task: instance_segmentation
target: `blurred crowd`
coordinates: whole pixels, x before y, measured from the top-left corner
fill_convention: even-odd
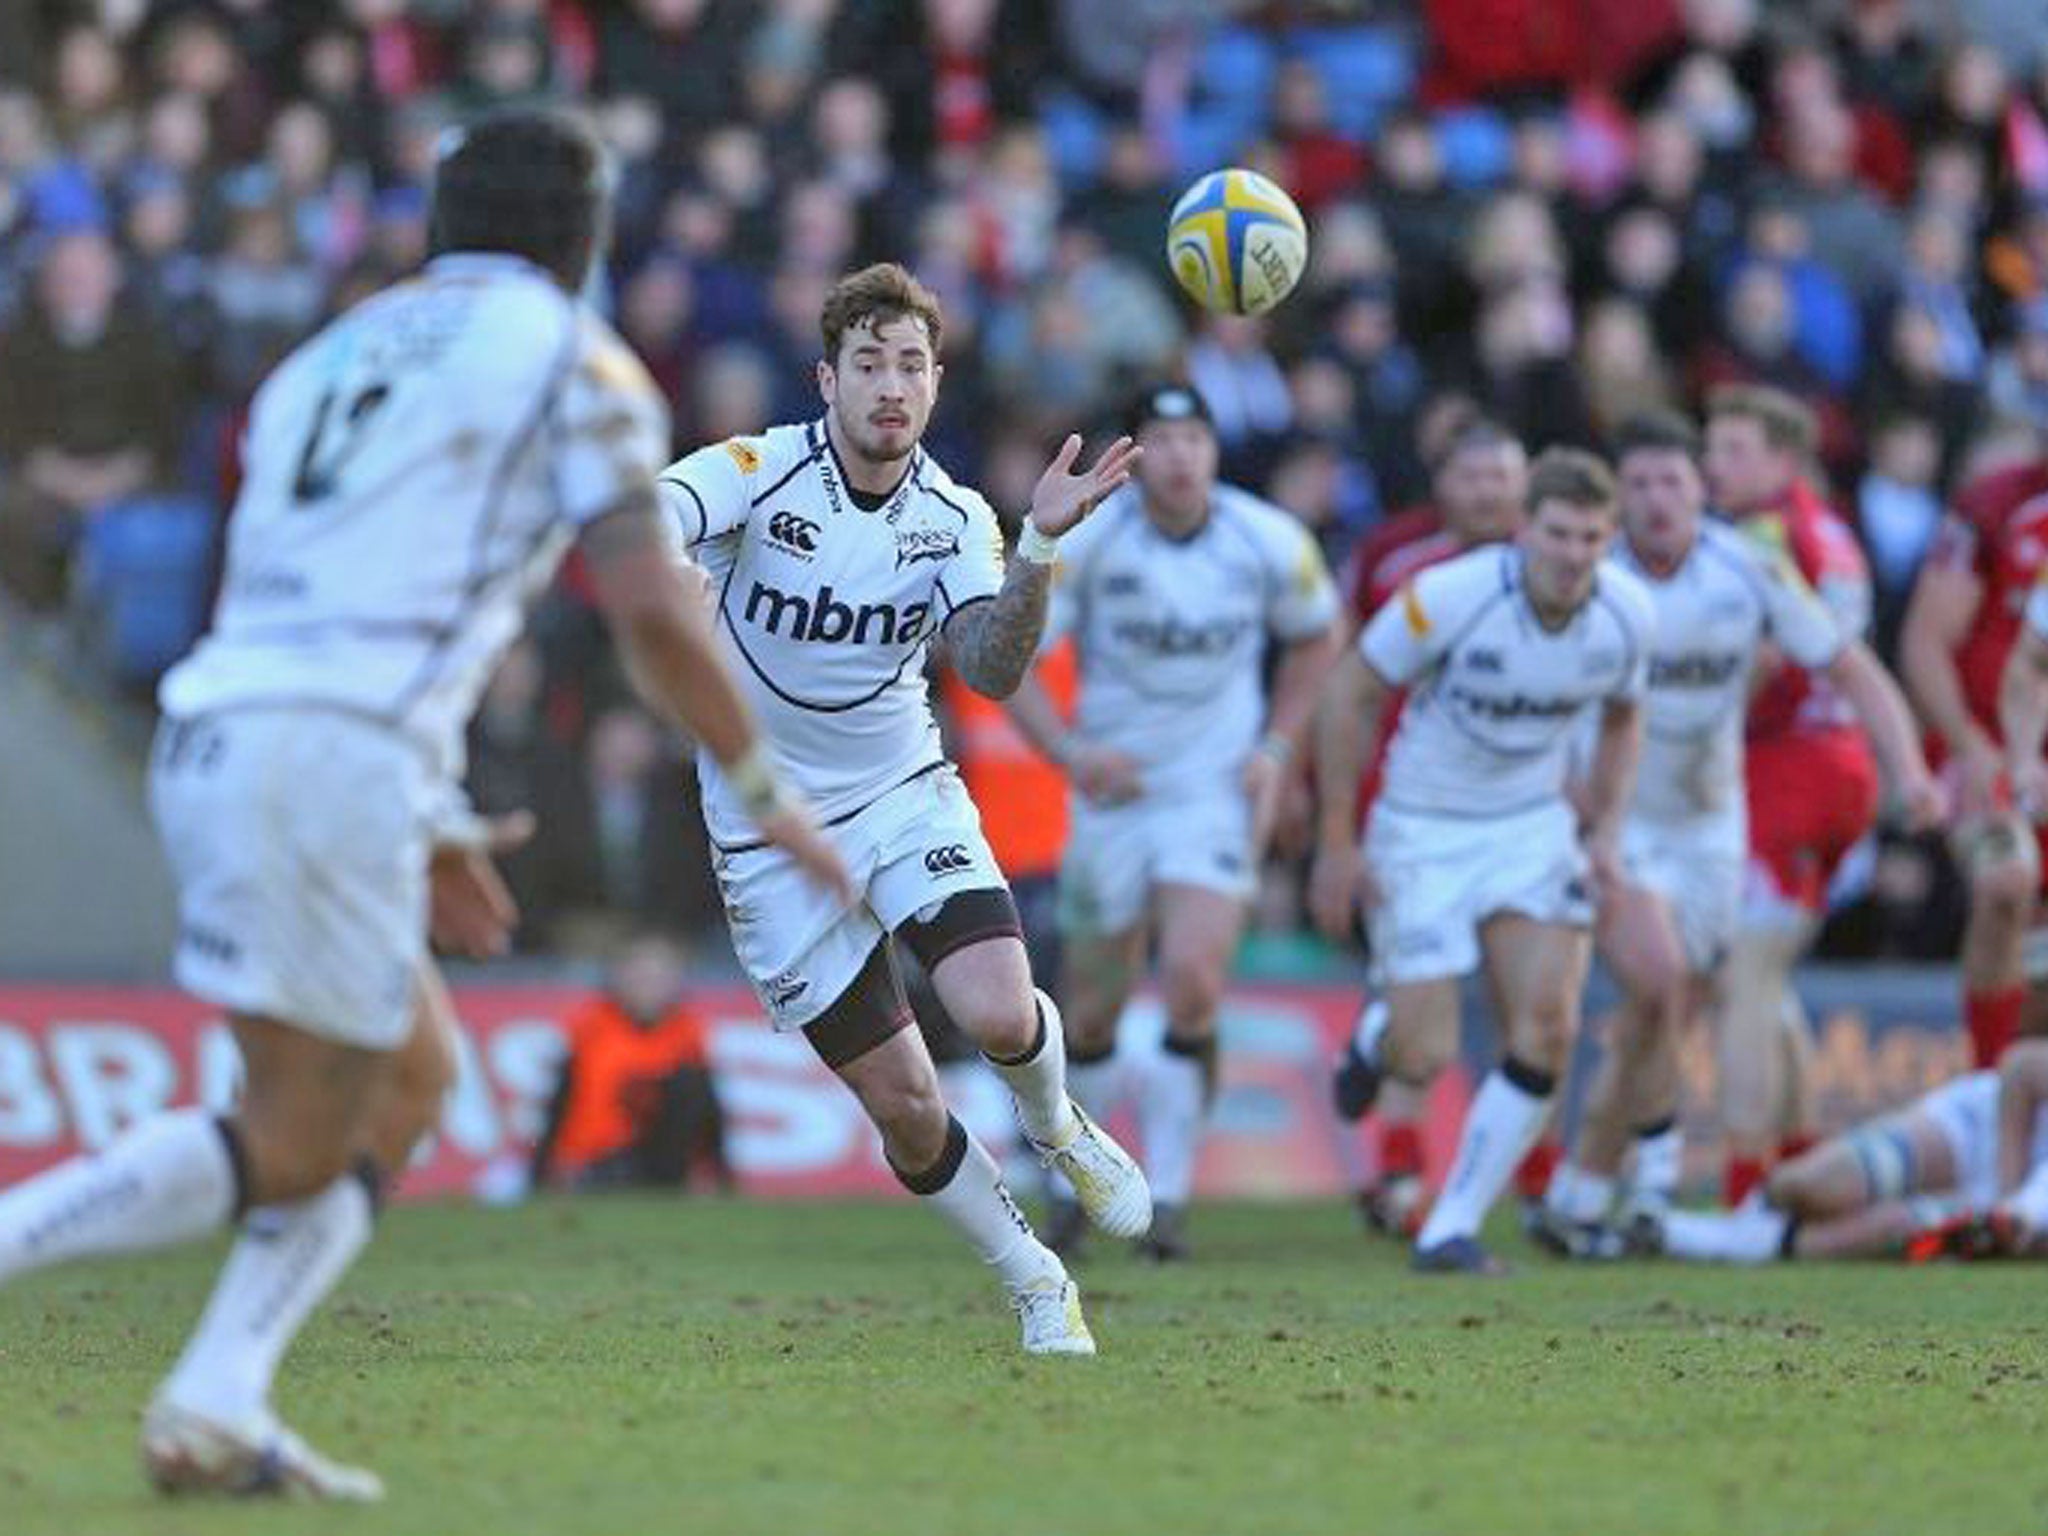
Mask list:
[[[2048,33],[2032,0],[1420,0],[1277,0],[13,0],[0,6],[0,581],[14,606],[61,615],[114,683],[141,691],[203,624],[248,398],[270,364],[330,314],[408,270],[424,251],[427,181],[441,130],[482,106],[548,100],[586,106],[620,157],[617,235],[596,298],[669,393],[679,450],[813,410],[817,306],[832,278],[868,258],[904,259],[946,301],[946,378],[930,446],[1002,510],[1024,507],[1050,435],[1096,426],[1136,379],[1181,370],[1204,391],[1225,444],[1225,472],[1303,518],[1339,565],[1366,529],[1427,495],[1430,434],[1452,402],[1475,401],[1529,441],[1596,444],[1622,414],[1742,379],[1792,388],[1820,413],[1824,477],[1869,548],[1885,646],[1951,485],[2032,445],[2048,421]],[[696,928],[714,919],[683,750],[623,700],[571,568],[495,686],[476,730],[475,777],[485,802],[534,804],[550,827],[520,870],[536,948],[573,943],[579,913]],[[1301,290],[1270,320],[1197,317],[1176,297],[1160,249],[1176,190],[1220,163],[1253,165],[1290,187],[1312,220],[1313,262]]]

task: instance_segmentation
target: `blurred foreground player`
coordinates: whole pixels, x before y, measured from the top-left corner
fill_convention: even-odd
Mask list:
[[[1167,1020],[1163,1048],[1134,1082],[1155,1219],[1141,1250],[1159,1261],[1181,1258],[1204,1111],[1214,1091],[1218,1011],[1279,802],[1315,707],[1316,692],[1341,643],[1336,592],[1310,532],[1288,513],[1217,479],[1218,442],[1204,402],[1191,387],[1168,383],[1141,394],[1126,425],[1143,450],[1134,485],[1116,494],[1064,543],[1047,633],[1075,637],[1080,667],[1077,713],[1071,730],[1033,680],[1012,698],[1011,713],[1032,743],[1069,772],[1071,829],[1060,879],[1061,989],[1071,1081],[1090,1114],[1103,1118],[1118,1099],[1117,1025],[1154,944]],[[1071,1212],[1055,1230],[1069,1240],[1079,1232]],[[1270,690],[1264,680],[1268,646],[1276,653]]]
[[[521,628],[523,608],[573,541],[589,561],[599,600],[648,703],[707,743],[743,794],[749,823],[830,885],[845,874],[766,763],[743,699],[722,669],[698,585],[675,560],[652,487],[668,435],[660,399],[618,338],[574,301],[607,224],[606,170],[595,138],[571,119],[516,111],[482,120],[452,145],[437,168],[432,258],[420,276],[352,310],[289,356],[256,397],[214,630],[165,681],[150,793],[181,897],[180,982],[227,1013],[246,1073],[240,1103],[227,1117],[177,1109],[0,1197],[0,1278],[76,1257],[158,1248],[244,1225],[197,1332],[147,1413],[144,1464],[158,1488],[375,1500],[376,1476],[328,1461],[283,1427],[269,1404],[272,1376],[291,1339],[367,1242],[381,1189],[433,1123],[453,1071],[453,1013],[427,951],[428,931],[477,955],[502,951],[514,913],[488,862],[485,835],[459,805],[461,734],[495,661]]]
[[[1421,573],[1371,623],[1331,676],[1317,721],[1318,846],[1309,895],[1316,922],[1333,938],[1347,933],[1362,902],[1387,1015],[1379,1039],[1360,1043],[1360,1057],[1375,1071],[1423,1088],[1457,1058],[1460,979],[1484,965],[1503,1038],[1503,1059],[1471,1102],[1453,1169],[1415,1244],[1417,1269],[1491,1271],[1499,1267],[1476,1239],[1481,1220],[1543,1128],[1573,1039],[1587,964],[1596,890],[1617,882],[1621,823],[1634,778],[1653,618],[1650,598],[1636,579],[1605,558],[1618,526],[1613,477],[1597,458],[1570,449],[1546,452],[1529,478],[1530,519],[1512,546],[1479,550]],[[1411,689],[1361,851],[1355,833],[1358,774],[1379,713],[1399,687]],[[1571,737],[1586,720],[1597,720],[1597,738],[1582,808],[1565,796]]]
[[[1037,484],[1015,556],[1005,567],[997,518],[980,495],[955,483],[920,447],[939,387],[942,315],[936,299],[899,265],[877,264],[839,280],[821,310],[823,417],[699,449],[659,477],[666,504],[714,578],[721,623],[778,764],[813,800],[857,885],[853,904],[819,895],[788,856],[753,834],[736,784],[717,763],[702,764],[703,808],[736,953],[776,1028],[798,1030],[861,1102],[901,1183],[956,1227],[1007,1287],[1028,1353],[1093,1353],[1074,1284],[1013,1203],[992,1157],[949,1112],[893,960],[897,940],[919,959],[949,1017],[975,1042],[1010,1089],[1025,1133],[1042,1158],[1072,1182],[1092,1219],[1110,1234],[1136,1238],[1151,1224],[1151,1198],[1138,1166],[1069,1099],[1059,1010],[1034,986],[1016,908],[931,714],[924,664],[929,644],[942,636],[954,671],[978,693],[1003,698],[1019,687],[1042,638],[1057,542],[1128,478],[1137,450],[1123,439],[1078,474],[1079,437],[1070,437]]]

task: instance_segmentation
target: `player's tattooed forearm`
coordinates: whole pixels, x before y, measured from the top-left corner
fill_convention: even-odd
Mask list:
[[[959,612],[948,627],[947,638],[954,665],[969,686],[988,697],[1003,698],[1016,691],[1032,661],[1044,631],[1050,588],[1050,566],[1016,558],[1010,562],[1002,588],[995,598]]]

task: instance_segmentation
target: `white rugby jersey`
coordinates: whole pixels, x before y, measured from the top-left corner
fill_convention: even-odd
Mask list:
[[[1749,686],[1760,645],[1767,639],[1802,668],[1823,668],[1833,661],[1846,641],[1839,621],[1787,559],[1727,524],[1707,519],[1686,559],[1665,578],[1647,572],[1623,540],[1615,561],[1644,582],[1655,610],[1655,634],[1650,651],[1644,752],[1630,809],[1630,815],[1664,823],[1739,810],[1743,803],[1742,746]]]
[[[1318,547],[1304,525],[1284,511],[1230,486],[1215,488],[1209,518],[1188,538],[1174,538],[1146,517],[1139,488],[1131,484],[1113,493],[1085,522],[1062,538],[1046,638],[1075,636],[1079,666],[1076,730],[1088,744],[1122,751],[1140,761],[1145,792],[1232,783],[1259,738],[1265,716],[1262,663],[1268,636],[1288,644],[1320,633],[1338,616],[1339,600]]]
[[[686,544],[711,575],[721,628],[778,766],[827,821],[847,817],[895,786],[944,762],[923,668],[927,645],[959,609],[994,597],[1004,577],[1001,537],[995,514],[978,494],[958,485],[919,448],[896,491],[873,512],[855,502],[822,420],[704,447],[663,471],[656,485]],[[710,835],[723,848],[744,846],[757,838],[713,760],[699,754],[704,808]]]
[[[577,529],[648,486],[667,455],[668,418],[659,393],[622,342],[538,268],[510,255],[452,254],[431,261],[422,274],[360,304],[293,351],[258,390],[244,442],[244,482],[229,523],[225,578],[210,633],[162,682],[159,701],[170,715],[269,705],[329,707],[369,716],[418,741],[443,776],[460,776],[463,729],[498,658],[523,627],[526,605],[544,587]]]
[[[1358,642],[1363,659],[1389,684],[1411,689],[1387,757],[1380,802],[1396,810],[1472,818],[1507,814],[1554,801],[1565,789],[1574,730],[1601,702],[1639,700],[1644,694],[1654,619],[1650,598],[1638,580],[1610,560],[1601,563],[1590,598],[1559,631],[1540,624],[1525,593],[1522,550],[1511,544],[1482,548],[1419,573],[1369,621]]]

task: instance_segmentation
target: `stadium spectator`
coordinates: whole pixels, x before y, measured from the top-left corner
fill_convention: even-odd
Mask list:
[[[50,609],[64,598],[71,554],[89,518],[154,486],[171,461],[181,407],[163,334],[144,308],[123,298],[118,254],[104,233],[81,228],[51,239],[37,267],[32,298],[0,334],[0,570],[0,582],[31,608]]]

